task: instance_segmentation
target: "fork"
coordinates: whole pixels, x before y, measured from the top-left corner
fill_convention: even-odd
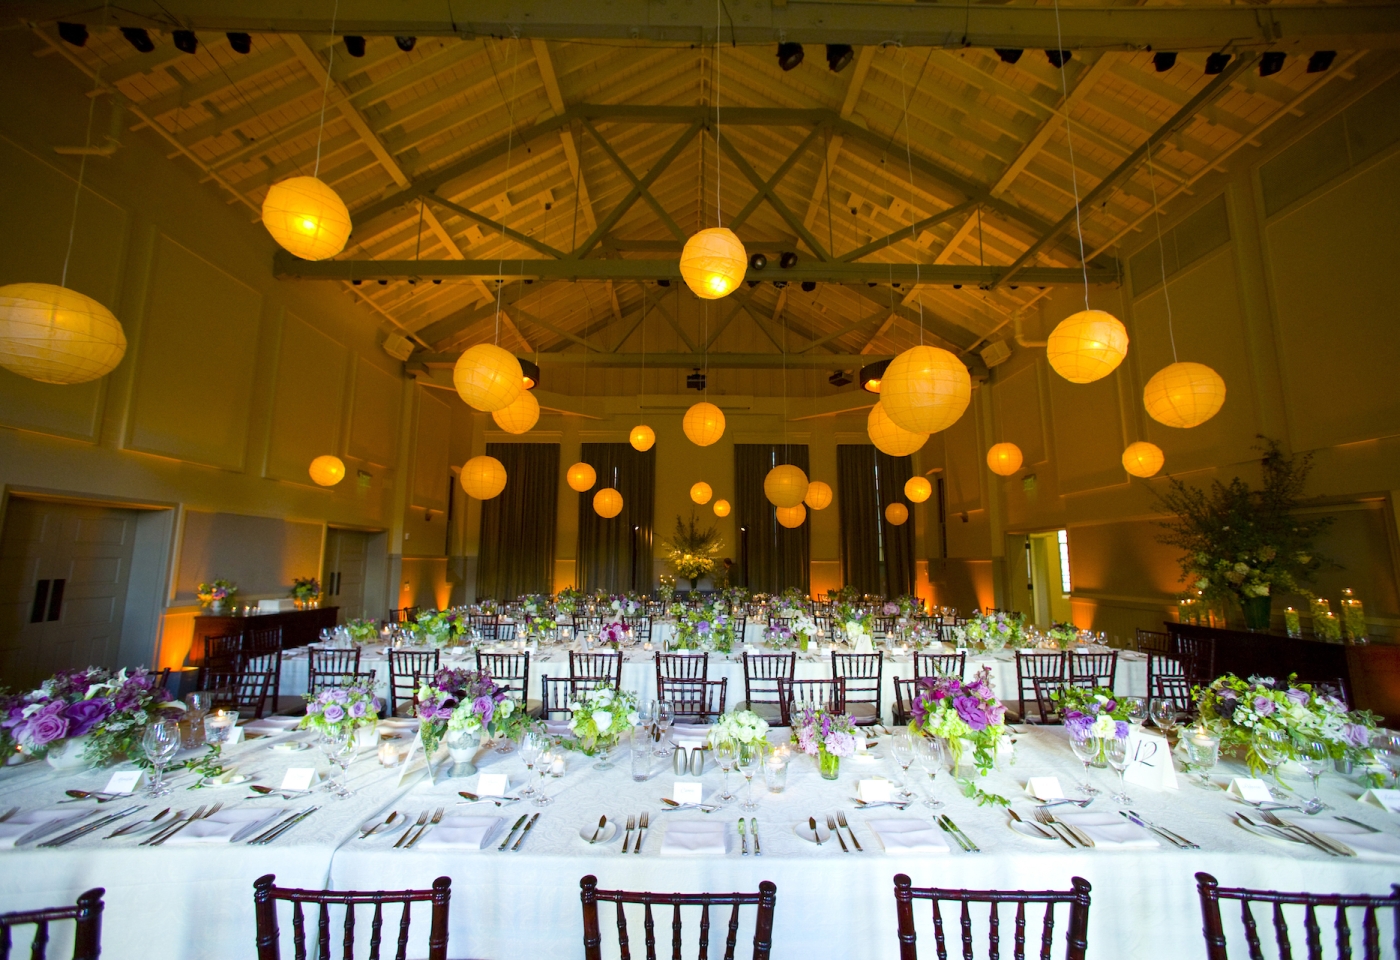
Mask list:
[[[837,836],[839,842],[843,852],[849,853],[850,851],[833,817],[829,813],[826,817],[826,822],[830,831]]]
[[[1261,818],[1268,824],[1299,836],[1312,845],[1334,856],[1356,856],[1349,849],[1345,850],[1329,839],[1312,832],[1299,825],[1283,820],[1270,811],[1260,811]]]
[[[640,854],[643,842],[644,835],[649,826],[649,812],[644,811],[641,815],[638,832],[637,840],[633,849],[633,854]]]
[[[1048,839],[1053,838],[1051,833],[1047,831],[1042,827],[1036,824],[1025,822],[1014,809],[1008,808],[1008,812],[1012,819],[1019,823],[1025,823],[1040,834]]]
[[[415,823],[410,824],[398,841],[394,844],[394,848],[401,848],[412,832],[415,826],[420,827],[426,824],[429,817],[429,811],[425,809],[419,815]]]
[[[1054,818],[1052,814],[1042,808],[1037,808],[1034,813],[1036,821],[1046,826],[1069,847],[1074,848],[1080,845],[1071,839]]]
[[[170,829],[147,841],[142,845],[161,845],[167,840],[196,820],[205,818],[221,809],[222,803],[218,803],[208,808],[201,806],[188,818],[179,824],[173,825]]]
[[[104,839],[110,839],[121,836],[142,828],[159,822],[170,812],[170,808],[166,808],[148,820],[143,820],[132,824],[126,825],[107,835]]]
[[[411,840],[405,845],[405,849],[411,848],[419,841],[426,831],[429,826],[437,825],[441,820],[444,814],[444,807],[439,807],[425,826],[421,827]]]
[[[1038,805],[1041,809],[1068,804],[1072,804],[1081,808],[1085,808],[1094,802],[1094,798],[1090,797],[1083,800],[1079,800],[1064,798],[1048,801]]]
[[[843,811],[838,811],[837,817],[838,823],[850,833],[851,840],[857,852],[863,852],[863,849],[849,824]]]
[[[626,833],[622,853],[625,854],[629,852],[629,848],[631,836],[631,832],[635,829],[636,823],[635,815],[629,815],[626,827]]]
[[[0,815],[0,823],[7,821],[20,811],[20,807],[16,806],[11,808],[2,815]]]

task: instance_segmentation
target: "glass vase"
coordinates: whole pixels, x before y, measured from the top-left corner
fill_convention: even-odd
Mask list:
[[[821,778],[828,780],[837,780],[839,776],[840,764],[840,757],[827,751],[823,748],[819,748],[819,767]]]
[[[1268,630],[1271,614],[1272,596],[1240,596],[1240,602],[1243,609],[1246,628],[1252,631]]]

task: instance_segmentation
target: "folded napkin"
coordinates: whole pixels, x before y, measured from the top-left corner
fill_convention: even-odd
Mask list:
[[[943,835],[928,822],[912,819],[867,820],[866,825],[880,841],[886,852],[893,853],[921,852],[926,853],[945,853],[950,850]]]
[[[690,749],[696,746],[701,746],[707,743],[712,726],[708,724],[681,724],[670,727],[670,738],[677,745]]]
[[[552,736],[564,736],[571,735],[573,732],[567,720],[545,720],[546,733]]]
[[[722,854],[726,853],[726,827],[724,821],[671,821],[667,825],[660,851],[661,855],[689,855]]]
[[[423,849],[443,849],[458,848],[483,849],[502,822],[501,817],[469,816],[445,817],[436,827],[432,827],[417,846]]]
[[[1091,840],[1095,847],[1107,849],[1139,849],[1161,847],[1160,843],[1153,835],[1143,828],[1107,813],[1057,813],[1056,819],[1077,829]]]
[[[287,732],[295,729],[301,721],[302,717],[269,717],[250,721],[242,725],[245,734],[274,735]]]
[[[286,808],[243,807],[222,810],[208,817],[192,822],[171,837],[168,843],[179,844],[230,843],[249,837],[262,828],[269,827],[287,812]]]
[[[93,811],[89,808],[80,812],[71,809],[59,810],[37,810],[19,813],[4,823],[0,823],[0,848],[11,848],[24,841],[57,832],[61,829],[75,823]]]
[[[1282,819],[1337,842],[1353,850],[1359,859],[1394,862],[1400,859],[1400,838],[1384,833],[1371,833],[1358,826],[1329,817],[1311,816],[1295,811],[1280,811],[1277,815]]]
[[[415,718],[388,718],[382,719],[378,722],[379,728],[388,731],[416,731],[420,725],[420,721]]]

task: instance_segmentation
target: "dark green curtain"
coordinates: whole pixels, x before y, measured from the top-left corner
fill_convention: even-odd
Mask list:
[[[628,443],[583,443],[581,460],[595,468],[598,483],[591,489],[578,495],[577,585],[585,592],[602,588],[614,594],[634,590],[645,594],[651,591],[655,492],[655,448],[644,452],[637,451]],[[623,497],[623,509],[614,519],[599,517],[592,505],[594,494],[607,487],[615,487]]]
[[[839,521],[843,582],[863,593],[891,597],[913,592],[915,576],[914,525],[911,506],[903,494],[904,483],[913,475],[910,457],[891,457],[868,445],[841,445],[837,447]],[[902,525],[894,526],[884,519],[884,507],[896,500],[911,508],[911,518]]]
[[[876,485],[879,493],[878,507],[883,539],[884,596],[891,598],[914,593],[915,581],[915,537],[914,505],[904,496],[904,486],[912,476],[912,461],[910,456],[894,457],[875,450]],[[894,526],[884,519],[884,511],[887,504],[898,501],[909,509],[909,518],[903,525]]]
[[[808,446],[802,445],[735,444],[735,482],[737,519],[740,541],[736,546],[741,580],[753,593],[778,593],[790,587],[798,587],[805,594],[810,588],[810,516],[796,529],[787,529],[777,522],[775,508],[764,495],[763,484],[769,471],[781,464],[795,465],[810,475]]]
[[[512,443],[489,443],[485,452],[500,461],[506,470],[507,482],[502,494],[483,502],[479,558],[476,582],[476,595],[508,602],[523,594],[553,592],[553,569],[557,512],[560,447],[556,444]]]

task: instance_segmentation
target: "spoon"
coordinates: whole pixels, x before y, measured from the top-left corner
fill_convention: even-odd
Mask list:
[[[590,844],[597,842],[601,830],[606,826],[607,820],[606,815],[603,815],[599,821],[598,826],[593,835],[589,840]]]
[[[312,791],[286,791],[259,785],[250,785],[249,789],[265,797],[277,795],[284,799],[295,799],[308,794]]]
[[[1047,839],[1054,839],[1053,835],[1048,832],[1040,825],[1031,823],[1025,821],[1016,813],[1014,809],[1008,808],[1008,813],[1016,822],[1025,824],[1035,830]]]
[[[1082,800],[1066,799],[1058,799],[1049,801],[1038,805],[1041,809],[1067,804],[1072,804],[1084,809],[1095,801],[1093,797]]]
[[[131,796],[131,794],[112,794],[100,791],[84,791],[72,789],[64,791],[71,799],[62,801],[58,803],[69,803],[89,799],[95,799],[98,804],[109,802],[116,799]]]
[[[361,833],[359,839],[364,839],[373,835],[383,829],[392,826],[399,818],[397,811],[392,811],[384,821],[373,826],[369,829]]]
[[[519,801],[521,797],[481,797],[473,793],[465,791],[459,791],[459,795],[466,799],[467,802],[494,802],[497,806],[501,806],[505,803]]]

